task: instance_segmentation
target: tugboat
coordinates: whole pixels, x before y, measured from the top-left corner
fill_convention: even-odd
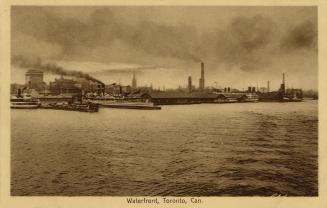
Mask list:
[[[83,100],[83,97],[80,95],[77,95],[73,96],[71,101],[67,102],[61,102],[53,103],[45,105],[41,105],[41,108],[45,109],[62,110],[72,111],[87,112],[98,112],[99,110],[99,105],[95,103],[90,102],[86,100]]]

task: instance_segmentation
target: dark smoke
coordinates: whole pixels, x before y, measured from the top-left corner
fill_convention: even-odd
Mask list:
[[[13,30],[17,30],[34,37],[39,40],[59,45],[62,47],[63,57],[79,56],[81,52],[81,47],[91,50],[100,47],[105,47],[109,48],[118,40],[127,45],[132,49],[155,56],[164,57],[170,57],[178,59],[189,60],[197,62],[201,61],[197,53],[195,43],[198,38],[196,29],[192,26],[183,25],[175,26],[161,24],[147,19],[139,20],[134,26],[116,16],[120,13],[110,8],[98,9],[94,11],[87,21],[82,22],[77,19],[64,19],[44,9],[38,8],[36,13],[34,8],[27,8],[13,7],[12,26]],[[126,54],[121,54],[121,56],[126,56]]]
[[[36,69],[40,70],[44,72],[61,75],[72,76],[72,77],[81,78],[95,82],[96,82],[104,86],[104,83],[97,79],[85,73],[78,71],[71,70],[67,70],[59,66],[58,66],[54,63],[49,63],[43,64],[40,58],[33,60],[29,59],[23,56],[13,56],[11,62],[14,65],[18,66],[22,68],[32,69]]]
[[[217,54],[219,62],[225,63],[227,67],[231,67],[235,66],[247,71],[254,71],[259,68],[268,64],[269,60],[263,51],[267,52],[269,49],[269,44],[274,41],[273,37],[275,32],[276,26],[274,22],[270,18],[259,15],[251,17],[239,17],[232,19],[228,26],[223,30],[218,30],[216,33],[214,38],[209,36],[213,35],[209,33],[207,38],[208,42],[204,45],[213,45],[209,54]]]
[[[246,71],[256,71],[264,68],[268,68],[276,62],[274,55],[288,50],[309,49],[316,47],[317,37],[316,23],[302,21],[299,25],[289,31],[287,35],[281,40],[281,32],[286,30],[279,24],[280,20],[268,15],[251,15],[232,17],[224,26],[220,26],[220,18],[206,31],[200,31],[196,26],[197,22],[170,24],[153,20],[149,18],[134,18],[122,7],[115,7],[93,8],[88,17],[82,21],[78,15],[74,18],[62,17],[56,13],[56,7],[23,7],[15,6],[12,10],[12,40],[17,40],[18,35],[34,37],[36,46],[41,43],[47,43],[47,52],[54,50],[52,59],[62,59],[89,60],[97,62],[129,62],[147,65],[152,64],[167,65],[172,64],[167,62],[175,59],[181,62],[200,62],[203,58],[208,69],[218,68],[209,64],[223,64],[228,68],[236,67]],[[23,41],[16,43],[13,48],[13,55],[20,55],[27,56],[32,50],[21,47],[22,43],[26,42],[22,37]],[[141,14],[151,8],[144,7],[131,9]],[[39,53],[41,47],[37,47],[34,51]],[[288,22],[287,28],[294,23]],[[57,46],[62,50],[55,47],[51,50],[51,46]]]
[[[290,49],[316,49],[317,47],[317,25],[310,21],[306,21],[298,25],[291,30],[281,41],[281,48]]]
[[[229,27],[230,33],[232,34],[232,38],[235,40],[239,47],[247,52],[251,52],[255,50],[263,47],[267,45],[271,41],[274,30],[276,26],[272,20],[267,18],[260,15],[258,15],[251,18],[240,17],[233,19]]]

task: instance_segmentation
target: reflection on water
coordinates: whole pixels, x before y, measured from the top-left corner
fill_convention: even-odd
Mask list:
[[[313,196],[318,194],[317,161],[318,139],[317,101],[306,101],[301,103],[260,103],[238,104],[209,104],[178,106],[163,106],[161,111],[151,111],[112,109],[100,109],[99,113],[86,113],[46,110],[11,110],[12,116],[12,164],[11,195],[76,195],[145,196],[251,196],[255,195],[266,196],[277,194],[292,196]]]

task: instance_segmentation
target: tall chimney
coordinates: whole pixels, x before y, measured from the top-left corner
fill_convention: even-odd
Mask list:
[[[204,81],[204,64],[205,63],[201,62],[201,77]]]
[[[133,88],[137,88],[137,82],[135,74],[135,71],[133,71],[132,85]]]
[[[285,75],[283,72],[282,77],[282,82],[280,90],[284,93],[285,93]]]
[[[204,64],[205,63],[201,62],[201,78],[199,80],[199,89],[202,90],[204,89],[204,84],[205,86],[204,81]]]
[[[188,78],[188,91],[191,92],[192,90],[192,78],[190,75]]]

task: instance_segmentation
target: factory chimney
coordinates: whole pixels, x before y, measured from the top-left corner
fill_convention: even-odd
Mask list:
[[[285,92],[285,73],[283,73],[282,76],[282,83],[280,89],[284,94]]]
[[[190,75],[188,78],[188,91],[191,92],[192,90],[192,78]]]
[[[132,84],[133,89],[134,88],[137,88],[137,83],[135,75],[135,70],[133,73]]]
[[[201,62],[201,78],[199,80],[199,88],[200,90],[204,90],[205,83],[204,82],[204,64],[205,63]]]

